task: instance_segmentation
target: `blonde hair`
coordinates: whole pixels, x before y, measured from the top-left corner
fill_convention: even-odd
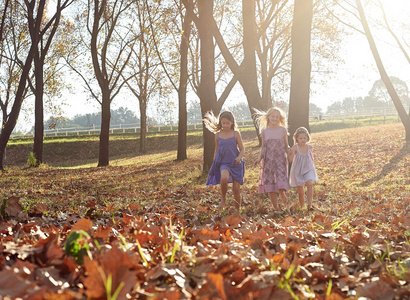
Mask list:
[[[305,127],[299,127],[295,132],[293,136],[294,144],[297,144],[297,140],[300,134],[306,134],[308,139],[308,143],[311,139],[310,135],[308,131]]]
[[[287,121],[286,114],[281,108],[277,107],[273,107],[266,111],[261,111],[257,109],[253,108],[254,112],[255,110],[254,117],[259,127],[259,131],[262,132],[262,130],[269,126],[269,116],[276,111],[277,112],[279,113],[280,117],[279,121],[279,125],[286,128],[287,130]]]
[[[223,118],[228,120],[232,122],[232,127],[230,127],[234,130],[238,130],[238,127],[233,114],[231,111],[225,111],[220,114],[217,118],[212,111],[208,111],[205,115],[203,119],[204,124],[207,129],[212,132],[215,133],[222,131],[222,125],[221,121]]]

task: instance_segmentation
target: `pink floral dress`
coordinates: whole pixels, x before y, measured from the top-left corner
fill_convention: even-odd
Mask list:
[[[261,162],[258,193],[262,193],[277,192],[282,189],[289,190],[288,168],[286,148],[284,137],[286,129],[280,126],[276,128],[265,128],[262,132],[264,139],[264,145],[261,154]]]

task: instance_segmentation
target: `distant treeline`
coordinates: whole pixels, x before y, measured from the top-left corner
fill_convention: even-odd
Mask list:
[[[50,117],[45,123],[45,129],[80,128],[86,128],[101,127],[101,113],[88,113],[75,115],[73,118],[57,117]],[[111,118],[110,125],[129,124],[137,124],[137,128],[140,123],[140,119],[138,118],[136,113],[125,107],[121,107],[111,111]],[[233,111],[238,121],[250,120],[251,116],[249,109],[246,103],[239,103],[233,106],[224,108]],[[187,111],[188,117],[188,124],[194,124],[201,123],[202,120],[200,107],[198,102],[194,102],[189,104]],[[167,123],[170,124],[165,124],[154,117],[149,116],[147,121],[149,126],[168,125],[177,125],[177,117]]]

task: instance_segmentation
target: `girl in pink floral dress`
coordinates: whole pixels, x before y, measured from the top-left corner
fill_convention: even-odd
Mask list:
[[[288,133],[286,128],[287,126],[286,115],[280,108],[274,107],[265,112],[256,111],[259,127],[261,131],[262,147],[256,163],[260,163],[260,172],[258,193],[268,193],[275,210],[280,211],[277,199],[277,194],[278,192],[283,203],[287,206],[286,192],[289,188],[287,153],[289,149],[288,141],[287,137]]]

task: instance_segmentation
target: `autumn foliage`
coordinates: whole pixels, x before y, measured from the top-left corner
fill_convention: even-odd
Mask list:
[[[315,187],[313,212],[298,208],[297,192],[292,189],[287,195],[293,206],[284,214],[275,214],[266,196],[256,194],[258,170],[252,164],[259,152],[256,139],[245,139],[247,168],[245,184],[242,188],[243,204],[240,217],[233,216],[230,209],[219,211],[215,208],[220,201],[218,188],[205,187],[201,171],[201,151],[194,147],[189,150],[189,160],[175,163],[175,151],[143,156],[106,168],[60,169],[45,167],[34,169],[11,168],[1,174],[0,273],[0,298],[49,299],[333,299],[410,299],[410,151],[403,143],[404,130],[400,124],[312,134],[312,142],[320,182]]]

